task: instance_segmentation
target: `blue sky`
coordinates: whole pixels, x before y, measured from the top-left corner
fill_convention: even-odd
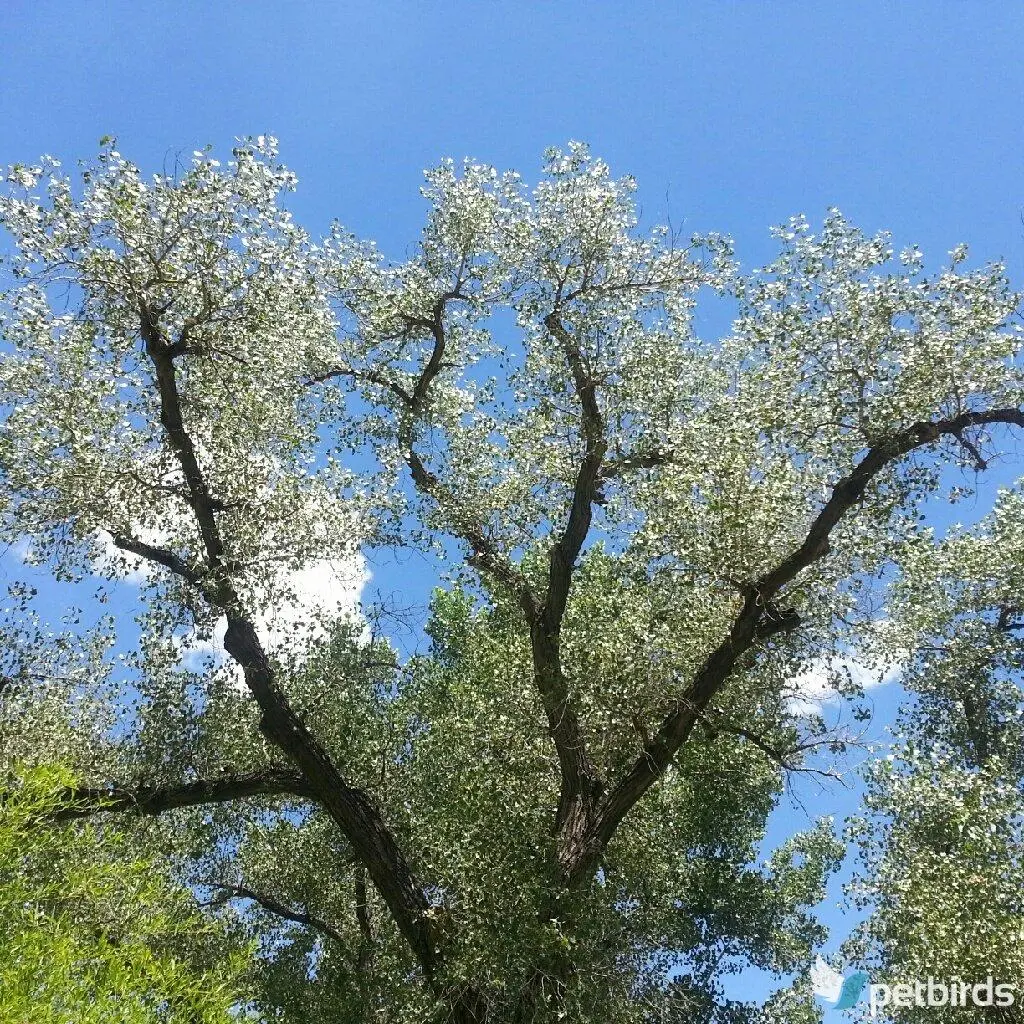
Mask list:
[[[1002,257],[1016,282],[1024,282],[1024,59],[1024,4],[1005,2],[728,3],[435,0],[429,3],[111,2],[5,0],[0,47],[0,165],[51,153],[66,162],[94,153],[100,135],[115,134],[124,155],[152,171],[172,154],[210,144],[227,151],[236,135],[272,132],[301,181],[292,205],[301,222],[318,233],[335,217],[397,258],[414,242],[424,209],[417,192],[422,169],[446,155],[475,157],[534,177],[544,147],[584,139],[618,171],[636,176],[645,220],[670,219],[685,231],[731,233],[747,267],[765,261],[773,250],[766,228],[802,211],[815,221],[834,204],[867,230],[891,229],[898,245],[920,243],[931,266],[959,241],[969,241],[975,258]],[[412,562],[401,573],[383,572],[375,582],[424,584]],[[842,810],[850,799],[818,795],[810,806]],[[806,819],[787,809],[776,824],[781,833]],[[843,916],[829,912],[838,941],[845,937]],[[880,708],[891,709],[894,697],[875,691]]]

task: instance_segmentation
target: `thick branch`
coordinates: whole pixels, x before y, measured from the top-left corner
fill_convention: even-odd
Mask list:
[[[550,556],[549,583],[545,606],[549,629],[559,630],[566,606],[573,568],[591,527],[594,501],[601,477],[602,462],[607,448],[604,422],[597,400],[596,386],[586,367],[577,342],[561,322],[557,314],[551,313],[545,319],[545,326],[562,347],[571,373],[575,392],[581,408],[581,425],[584,443],[584,452],[577,472],[572,501],[565,527]]]
[[[542,604],[522,574],[496,549],[479,525],[452,522],[453,531],[471,547],[470,563],[505,586],[520,604],[531,630],[535,679],[559,759],[561,774],[561,795],[555,826],[560,830],[567,820],[588,811],[597,792],[596,774],[586,754],[582,731],[570,700],[560,664],[558,639],[573,567],[589,528],[600,466],[604,452],[603,427],[593,385],[589,380],[573,341],[555,317],[549,325],[568,346],[567,354],[585,410],[587,448],[566,530],[551,552],[548,592]],[[426,465],[415,447],[415,426],[429,399],[431,385],[441,371],[447,343],[444,315],[448,301],[460,297],[457,287],[437,298],[429,318],[409,321],[429,331],[435,344],[407,400],[398,435],[415,487],[443,507],[456,508],[458,503]]]
[[[173,785],[156,786],[115,784],[107,787],[73,787],[60,796],[60,809],[52,816],[57,820],[69,820],[106,812],[157,815],[179,808],[225,803],[257,796],[291,796],[309,800],[313,795],[301,774],[293,769],[275,768],[259,772],[227,774],[218,778]]]
[[[157,316],[143,301],[140,305],[140,329],[147,353],[154,367],[156,384],[160,403],[160,419],[183,474],[188,490],[188,501],[194,511],[210,564],[212,569],[218,567],[224,552],[214,513],[215,506],[199,464],[194,445],[184,426],[174,364],[173,346],[163,336]]]
[[[869,484],[887,467],[913,451],[934,443],[948,436],[959,437],[970,427],[997,424],[1024,426],[1024,412],[1017,409],[1000,409],[977,413],[965,413],[946,420],[918,422],[901,431],[886,442],[870,448],[851,474],[836,484],[830,497],[814,521],[803,544],[788,558],[756,585],[761,595],[768,597],[794,578],[801,571],[827,553],[830,533],[850,508],[861,501]]]
[[[433,349],[413,391],[410,406],[414,413],[418,413],[425,401],[432,382],[441,371],[447,342],[444,325],[444,314],[448,302],[463,297],[460,288],[460,283],[456,281],[456,286],[438,297],[431,311],[431,318],[427,320],[413,321],[429,329],[434,340]]]
[[[295,713],[276,683],[272,669],[251,621],[229,610],[225,649],[242,668],[248,686],[262,709],[260,729],[296,763],[318,800],[340,827],[368,872],[429,980],[433,980],[440,965],[439,951],[427,916],[428,904],[424,893],[376,804],[367,793],[347,783],[326,752]]]
[[[935,443],[945,437],[958,438],[971,427],[999,424],[1024,426],[1024,410],[1011,408],[965,413],[947,419],[913,423],[885,441],[869,448],[850,474],[838,481],[829,497],[812,522],[801,545],[752,585],[727,637],[708,656],[683,695],[642,754],[603,802],[593,827],[572,852],[573,862],[567,866],[571,880],[578,880],[588,873],[624,817],[663,773],[691,733],[698,718],[744,656],[772,628],[765,618],[781,588],[793,581],[801,571],[828,555],[830,534],[846,514],[862,500],[868,487],[885,469],[913,451]]]
[[[189,565],[176,554],[164,548],[149,544],[133,537],[119,534],[111,534],[114,545],[121,550],[161,565],[193,585],[202,586],[205,575]]]
[[[547,589],[537,613],[529,619],[534,677],[559,759],[561,782],[555,826],[561,840],[587,829],[594,805],[604,787],[589,756],[579,718],[571,700],[561,664],[560,634],[575,565],[592,523],[593,507],[598,491],[601,466],[607,447],[604,423],[597,400],[596,386],[586,367],[575,338],[566,329],[555,312],[545,318],[544,324],[563,349],[580,406],[584,450],[574,486],[573,497],[564,529],[550,551]]]
[[[223,560],[224,546],[207,483],[198,462],[194,445],[184,425],[173,356],[155,315],[143,302],[140,307],[142,337],[154,368],[160,407],[160,418],[188,485],[188,502],[193,511],[202,536],[214,582],[206,591],[207,598],[227,615],[226,650],[242,669],[246,683],[262,710],[260,730],[296,764],[311,792],[339,826],[368,872],[430,983],[435,979],[442,960],[427,913],[428,905],[425,894],[373,800],[365,792],[348,784],[328,754],[296,714],[279,685],[251,620],[241,612],[241,603]]]

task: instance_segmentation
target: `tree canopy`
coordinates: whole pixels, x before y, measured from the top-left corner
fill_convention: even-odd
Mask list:
[[[779,255],[761,270],[742,271],[728,238],[639,229],[633,184],[577,144],[547,154],[538,186],[477,163],[444,162],[425,175],[426,226],[406,261],[392,262],[339,226],[316,241],[295,224],[282,199],[296,185],[269,136],[241,141],[223,166],[208,150],[148,178],[105,139],[97,159],[68,177],[54,159],[10,169],[0,219],[10,238],[0,319],[0,506],[3,532],[50,587],[40,603],[28,581],[11,585],[0,688],[0,768],[59,761],[75,773],[75,813],[160,858],[207,904],[206,916],[258,944],[245,1013],[278,1021],[601,1022],[816,1020],[805,972],[825,934],[813,911],[846,846],[826,819],[765,854],[767,820],[794,772],[828,773],[852,737],[799,699],[811,672],[856,698],[851,657],[883,674],[898,659],[912,693],[899,755],[873,769],[861,896],[875,908],[855,954],[884,973],[990,965],[1020,981],[1020,943],[1005,916],[1020,862],[1020,547],[1017,492],[1002,496],[988,524],[946,537],[928,530],[928,512],[971,489],[1024,423],[1017,296],[999,263],[971,268],[963,246],[931,274],[915,247],[898,252],[830,210],[819,229],[800,216],[776,231]],[[311,578],[334,567],[358,580],[369,557],[412,552],[437,583],[419,643],[400,644],[387,603],[300,609]],[[734,996],[728,977],[750,967],[799,978],[762,1007]],[[718,300],[732,323],[716,338],[700,337],[696,310]],[[949,886],[966,884],[993,917],[943,905]],[[135,621],[106,612],[113,588],[135,587]]]

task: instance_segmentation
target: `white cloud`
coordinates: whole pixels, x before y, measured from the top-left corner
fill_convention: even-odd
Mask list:
[[[361,595],[369,577],[364,558],[358,554],[347,560],[318,560],[299,570],[288,573],[282,581],[282,590],[289,597],[256,618],[256,624],[261,640],[272,650],[324,636],[323,620],[356,614],[359,610]]]
[[[838,703],[842,696],[842,689],[851,684],[865,691],[890,683],[898,676],[901,667],[899,661],[869,662],[863,661],[851,655],[836,655],[814,661],[794,676],[787,689],[786,706],[791,713],[799,717],[807,717],[822,713],[826,705]]]
[[[286,652],[300,657],[308,645],[326,636],[325,623],[342,616],[359,614],[361,595],[370,575],[362,555],[355,555],[347,560],[317,560],[298,570],[285,574],[280,582],[281,599],[254,617],[259,638],[269,652]],[[223,644],[227,620],[222,617],[216,623],[209,638],[185,638],[182,643],[181,663],[188,669],[199,670],[210,658],[217,664],[223,664],[226,660]],[[236,672],[238,684],[242,685],[241,671]]]
[[[10,545],[6,552],[8,556],[16,560],[22,564],[30,564],[32,549],[32,542],[29,537],[23,536],[17,539],[14,543]]]

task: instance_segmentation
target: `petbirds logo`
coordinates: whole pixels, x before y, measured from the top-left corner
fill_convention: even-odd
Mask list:
[[[823,1000],[830,1003],[836,1010],[844,1010],[853,1006],[860,997],[868,981],[868,974],[859,971],[852,974],[844,979],[843,975],[836,971],[819,955],[815,960],[809,972],[813,993]]]
[[[868,974],[858,971],[845,978],[828,964],[821,956],[817,956],[810,970],[810,980],[814,994],[838,1010],[846,1010],[854,1006],[867,986],[869,994],[869,1015],[874,1018],[887,1007],[906,1008],[915,1007],[991,1007],[1004,1008],[1016,1005],[1015,985],[1001,982],[990,973],[982,981],[964,981],[958,974],[949,979],[926,978],[897,983],[868,985]]]

